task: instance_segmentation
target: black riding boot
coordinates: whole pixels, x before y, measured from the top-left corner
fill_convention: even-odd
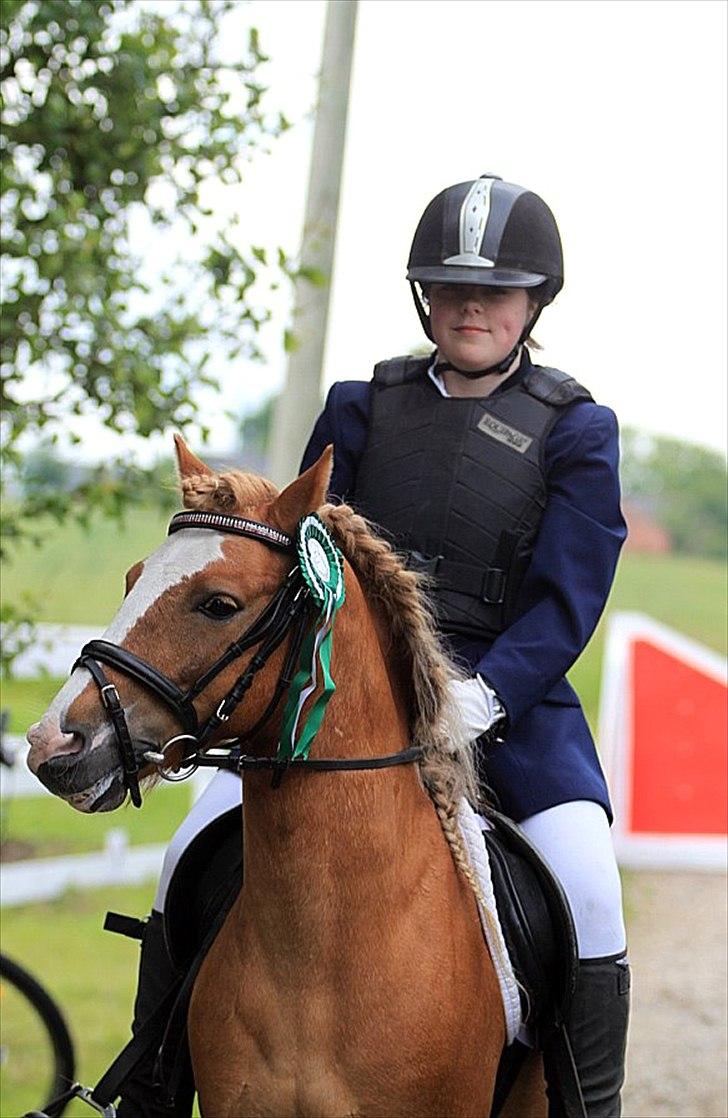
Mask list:
[[[152,910],[143,935],[132,1031],[135,1035],[141,1026],[157,1008],[169,989],[179,977],[169,956],[164,936],[162,914]],[[155,1047],[143,1059],[123,1086],[121,1100],[117,1108],[118,1118],[187,1118],[191,1115],[194,1092],[191,1084],[180,1090],[173,1105],[168,1104],[156,1083],[154,1068],[157,1052]]]
[[[618,1118],[621,1114],[621,1090],[624,1079],[626,1045],[629,1010],[630,971],[625,954],[605,958],[580,960],[577,985],[566,1023],[588,1118]],[[549,1118],[562,1118],[564,1112],[561,1104],[549,1089]],[[546,1072],[547,1082],[550,1077],[547,1060]]]

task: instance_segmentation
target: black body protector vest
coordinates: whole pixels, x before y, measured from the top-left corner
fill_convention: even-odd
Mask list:
[[[431,599],[442,631],[492,641],[514,619],[519,588],[530,559],[547,497],[543,452],[548,434],[564,408],[578,400],[592,400],[590,393],[565,373],[551,368],[533,367],[511,387],[488,398],[443,397],[427,373],[432,358],[403,357],[381,362],[375,367],[368,439],[351,500],[356,509],[381,528],[397,549],[409,553],[409,565],[432,577]]]

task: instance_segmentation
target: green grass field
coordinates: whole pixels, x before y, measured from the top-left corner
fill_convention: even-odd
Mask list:
[[[79,1049],[81,1079],[92,1084],[128,1037],[139,950],[133,942],[100,931],[107,907],[140,915],[147,911],[155,888],[152,882],[146,887],[70,894],[53,903],[2,910],[2,947],[37,974],[65,1008]],[[124,531],[107,524],[96,525],[90,537],[73,528],[51,532],[44,550],[26,549],[6,571],[4,595],[17,598],[31,591],[42,604],[42,620],[103,625],[113,614],[122,594],[124,569],[155,547],[165,534],[164,519],[152,513],[134,513]],[[718,563],[678,556],[649,557],[625,555],[607,609],[641,611],[724,654],[726,650],[726,566]],[[133,843],[167,841],[188,808],[190,792],[185,787],[154,790],[139,813],[130,808],[106,816],[84,817],[48,797],[3,803],[2,838],[33,845],[45,853],[99,848],[109,827],[124,827]],[[21,732],[42,713],[61,681],[43,679],[6,681],[1,704],[12,709],[14,730]],[[571,674],[592,725],[596,725],[605,619]],[[21,1112],[3,1087],[0,1115],[6,1118]],[[72,1118],[88,1114],[88,1108],[77,1106],[69,1111]]]
[[[63,854],[76,854],[100,849],[109,831],[119,829],[125,830],[131,845],[167,842],[191,807],[191,794],[188,784],[175,785],[163,784],[146,793],[142,809],[138,810],[128,804],[117,811],[84,816],[60,800],[49,796],[14,798],[10,795],[0,802],[0,838],[4,846],[10,845],[15,857],[46,857]]]
[[[3,575],[3,598],[20,602],[27,595],[38,604],[39,620],[74,624],[104,624],[113,616],[123,596],[125,571],[134,563],[154,550],[164,540],[168,518],[160,511],[139,509],[131,511],[124,525],[96,517],[88,534],[76,523],[66,526],[48,525],[42,546],[26,544],[13,553],[12,561],[5,565]]]
[[[117,888],[70,894],[55,902],[2,910],[2,950],[28,969],[45,985],[64,1011],[75,1043],[78,1064],[77,1075],[82,1082],[92,1085],[129,1036],[139,950],[134,941],[102,931],[103,916],[107,908],[142,915],[148,912],[155,888],[151,883],[145,887]],[[3,1072],[0,1112],[4,1118],[15,1118],[22,1113],[18,1106],[38,1105],[42,1100],[28,1098],[27,1085],[11,1084]],[[74,1118],[91,1114],[87,1106],[78,1103],[66,1112]]]

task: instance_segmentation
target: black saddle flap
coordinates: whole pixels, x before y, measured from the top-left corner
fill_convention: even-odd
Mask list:
[[[578,966],[578,951],[572,915],[564,892],[553,872],[527,837],[513,821],[490,808],[483,812],[493,829],[484,833],[489,855],[498,911],[512,962],[518,979],[527,990],[528,1004],[524,1009],[528,1023],[563,1020],[573,996]]]
[[[169,886],[165,903],[164,924],[168,949],[174,965],[183,973],[188,970],[213,924],[222,922],[221,917],[227,914],[242,885],[243,860],[242,843],[242,813],[240,807],[235,807],[211,822],[193,840],[185,850],[176,867]]]
[[[167,892],[164,915],[164,927],[168,950],[172,960],[184,977],[178,995],[169,1015],[155,1067],[155,1076],[170,1100],[174,1099],[190,1073],[187,1039],[187,1016],[192,989],[202,963],[240,891],[243,877],[242,820],[241,807],[235,807],[211,822],[188,845],[176,867]]]

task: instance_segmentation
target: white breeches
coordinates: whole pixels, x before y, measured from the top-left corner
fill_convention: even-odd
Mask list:
[[[592,801],[572,801],[548,809],[522,821],[521,827],[543,856],[560,881],[572,908],[581,958],[592,958],[616,954],[625,950],[626,940],[622,911],[621,885],[606,815],[602,807]],[[214,776],[174,835],[166,852],[154,904],[156,910],[163,911],[167,889],[174,870],[183,852],[195,836],[217,817],[242,803],[242,781],[236,774],[220,770]]]
[[[520,826],[545,859],[562,885],[570,904],[575,924],[580,958],[596,958],[625,952],[626,938],[622,908],[621,883],[614,853],[608,820],[603,808],[594,801],[571,801],[548,809],[523,820]]]

